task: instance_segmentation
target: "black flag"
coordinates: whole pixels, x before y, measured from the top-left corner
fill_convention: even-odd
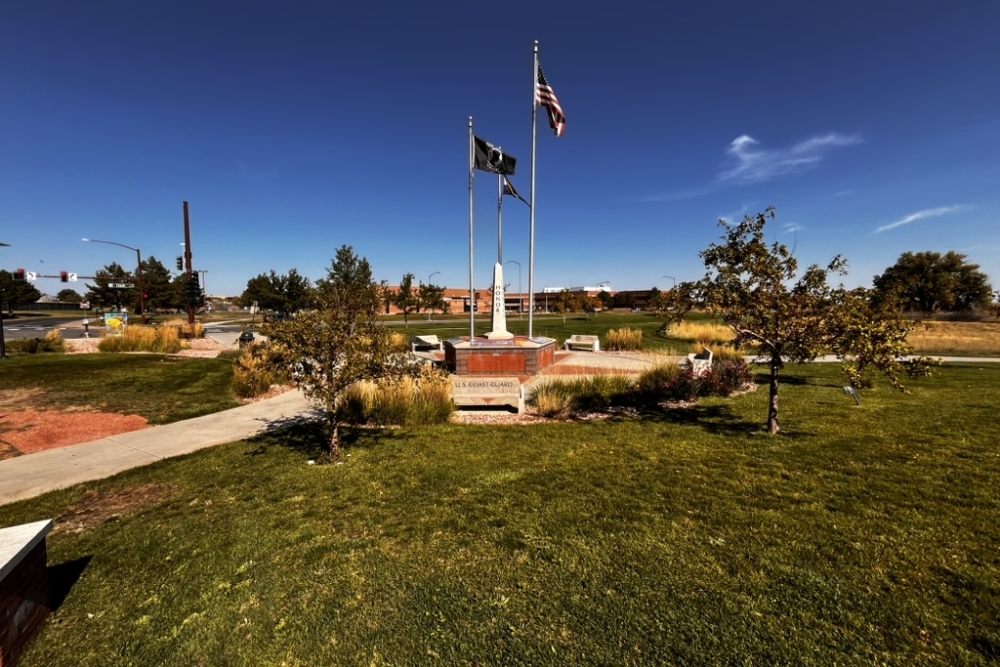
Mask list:
[[[480,170],[497,174],[514,175],[516,166],[516,158],[506,154],[501,149],[478,137],[474,137],[475,147],[475,153],[474,168]]]
[[[515,197],[530,206],[530,205],[514,188],[512,184],[509,179],[505,176],[503,176],[503,185],[502,194]]]

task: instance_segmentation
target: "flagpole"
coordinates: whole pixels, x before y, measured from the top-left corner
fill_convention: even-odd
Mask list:
[[[532,125],[531,158],[530,211],[529,262],[528,272],[529,304],[528,337],[533,337],[534,294],[535,226],[536,190],[536,149],[537,129],[536,116],[537,112],[536,95],[538,80],[538,42],[536,39],[534,46],[532,77]]]
[[[475,338],[475,306],[474,273],[474,244],[473,239],[474,217],[473,212],[474,208],[473,199],[474,165],[474,146],[473,119],[470,115],[468,123],[469,135],[469,251],[470,308],[470,345]]]
[[[503,174],[497,174],[498,190],[498,263],[502,265],[503,263],[502,219],[503,191]]]

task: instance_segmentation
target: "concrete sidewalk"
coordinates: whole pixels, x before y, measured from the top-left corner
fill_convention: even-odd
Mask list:
[[[270,399],[197,418],[131,432],[76,445],[31,454],[0,461],[0,504],[6,504],[83,482],[106,478],[123,471],[208,447],[252,437],[291,419],[317,416],[312,406],[299,391],[290,391]]]

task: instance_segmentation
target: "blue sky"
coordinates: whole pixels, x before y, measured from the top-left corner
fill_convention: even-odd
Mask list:
[[[338,247],[346,243],[371,261],[376,278],[396,283],[405,271],[453,287],[468,286],[468,119],[473,115],[476,134],[519,158],[513,184],[527,197],[530,184],[532,43],[539,39],[542,64],[567,116],[566,135],[556,140],[539,109],[536,221],[536,288],[610,282],[615,289],[662,287],[703,274],[698,252],[720,237],[717,221],[777,207],[771,237],[793,246],[803,265],[846,255],[849,285],[867,285],[904,251],[962,251],[1000,287],[1000,50],[997,45],[1000,3],[865,0],[552,3],[249,1],[7,0],[0,5],[0,236],[0,268],[88,274],[113,260],[131,267],[135,256],[122,249],[80,242],[84,236],[137,246],[172,269],[183,240],[182,200],[190,202],[195,269],[205,269],[212,294],[238,294],[258,272],[296,270],[312,279],[322,277]],[[475,190],[476,287],[488,287],[497,251],[496,177],[477,171]],[[504,207],[504,259],[520,261],[527,290],[528,207],[508,197]],[[42,292],[58,292],[59,281],[39,281]],[[507,280],[517,288],[516,265],[507,265]]]

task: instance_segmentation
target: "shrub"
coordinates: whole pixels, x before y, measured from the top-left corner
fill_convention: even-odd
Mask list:
[[[287,383],[288,379],[279,362],[276,351],[271,346],[264,344],[251,344],[240,351],[234,366],[234,377],[233,386],[235,394],[239,397],[245,399],[253,398],[264,394],[273,386]]]
[[[535,408],[539,415],[549,418],[566,418],[572,413],[572,396],[568,388],[568,383],[563,380],[554,380],[536,385],[526,403]]]
[[[662,364],[643,373],[638,380],[636,390],[636,399],[639,404],[649,407],[654,406],[663,401],[691,401],[704,396],[727,396],[748,386],[753,383],[753,373],[742,357],[737,359],[713,359],[712,368],[701,376],[695,376],[691,368],[681,367],[675,364]]]
[[[754,382],[754,375],[748,364],[741,358],[739,359],[731,359],[713,360],[712,369],[701,378],[704,395],[728,396],[747,387]]]
[[[174,318],[163,323],[162,328],[168,328],[175,329],[179,338],[185,339],[200,338],[204,338],[204,328],[201,323],[197,323],[190,324],[185,320],[178,318]]]
[[[6,342],[6,350],[10,355],[23,354],[56,353],[62,352],[64,348],[62,336],[57,330],[50,330],[44,338],[23,339],[10,341]]]
[[[641,373],[636,384],[636,397],[641,404],[655,404],[662,400],[663,387],[673,384],[684,371],[676,361],[664,361]]]
[[[620,329],[610,329],[607,333],[606,342],[605,346],[607,350],[616,351],[631,351],[640,350],[642,346],[643,333],[641,329],[634,329],[627,327]]]
[[[413,426],[446,423],[454,409],[451,394],[451,385],[447,374],[430,366],[424,366],[417,377],[385,378],[378,381],[362,381],[349,386],[340,398],[337,411],[337,419],[343,423],[358,424]]]
[[[125,330],[121,336],[106,337],[102,338],[98,345],[98,349],[102,352],[120,353],[125,352],[148,352],[170,354],[180,351],[183,347],[176,329],[172,327],[164,327],[154,328],[150,327],[130,326]]]
[[[555,380],[536,386],[527,402],[534,407],[539,414],[546,417],[559,418],[569,417],[572,413],[606,409],[611,406],[631,404],[634,391],[634,383],[625,375],[598,375],[592,377],[567,380]]]
[[[391,332],[389,343],[391,351],[396,352],[410,352],[410,337],[403,333],[399,332]]]

